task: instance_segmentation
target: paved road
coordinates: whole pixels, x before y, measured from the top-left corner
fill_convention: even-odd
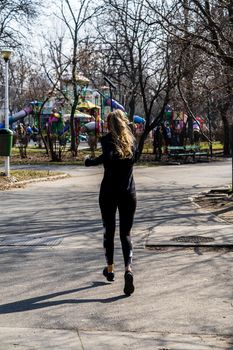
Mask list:
[[[151,250],[144,247],[149,239],[163,228],[173,227],[177,235],[185,228],[190,227],[190,232],[195,233],[196,226],[224,227],[214,216],[197,208],[190,199],[193,195],[211,188],[226,186],[231,182],[231,160],[213,163],[177,166],[143,167],[135,167],[135,174],[138,196],[138,206],[133,233],[134,239],[134,265],[136,289],[135,294],[129,298],[123,296],[123,262],[118,235],[116,239],[116,282],[107,284],[101,274],[104,263],[102,248],[102,228],[98,206],[98,190],[102,175],[102,168],[64,167],[64,171],[68,172],[73,176],[62,180],[30,184],[24,189],[1,192],[0,251],[0,280],[1,284],[0,307],[0,350],[53,349],[59,350],[138,349],[187,349],[233,349],[233,318],[232,311],[233,269],[232,264],[233,253],[222,250],[171,249],[163,250]]]

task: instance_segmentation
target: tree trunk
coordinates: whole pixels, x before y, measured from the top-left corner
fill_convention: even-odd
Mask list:
[[[145,141],[146,140],[150,130],[149,129],[145,129],[141,136],[140,141],[139,139],[138,150],[138,158],[140,158],[141,154],[142,153]]]
[[[74,117],[77,105],[78,105],[78,96],[75,96],[75,99],[71,109],[70,124],[71,143],[71,152],[73,157],[75,157],[77,156],[78,148],[76,136],[76,132],[75,128]]]
[[[223,111],[221,114],[221,115],[223,123],[224,133],[224,156],[230,156],[231,152],[230,141],[230,132],[229,123],[227,119],[226,115]]]
[[[135,98],[134,94],[133,94],[130,100],[129,105],[129,118],[130,122],[133,122],[133,118],[135,113]]]
[[[74,114],[75,113],[71,112],[70,122],[70,126],[71,142],[71,152],[73,157],[76,157],[77,155],[77,151],[76,138],[75,133],[74,118]]]

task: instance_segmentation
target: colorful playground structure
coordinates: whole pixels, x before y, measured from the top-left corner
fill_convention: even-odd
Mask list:
[[[93,90],[89,89],[91,91],[89,96],[81,96],[81,100],[77,107],[74,117],[74,126],[77,145],[83,137],[88,141],[92,149],[96,148],[99,136],[107,131],[106,120],[106,115],[110,110],[119,109],[126,112],[125,108],[120,103],[109,96],[101,94],[100,100],[95,98],[95,103],[93,103]],[[42,105],[42,101],[32,101],[26,106],[19,111],[9,117],[9,121],[10,127],[20,123],[25,124],[24,121],[26,117],[30,116],[35,126],[40,128],[40,131],[56,137],[65,144],[70,138],[70,114],[64,106],[64,100],[55,98],[45,105],[39,115],[39,110]],[[151,136],[153,140],[154,146],[162,142],[167,145],[178,146],[182,146],[187,138],[187,115],[183,112],[174,111],[169,105],[166,106],[163,118],[159,125],[153,131]],[[193,122],[193,130],[194,142],[196,143],[200,140],[200,136],[203,131],[209,131],[208,118],[205,116],[197,116]],[[135,114],[133,120],[135,133],[138,141],[144,130],[146,122],[144,118]],[[0,128],[4,128],[4,121],[0,124]]]
[[[209,136],[209,121],[208,116],[195,116],[189,122],[187,114],[175,111],[168,105],[164,113],[163,118],[157,127],[152,132],[153,151],[156,160],[161,160],[162,156],[164,155],[177,160],[185,160],[191,157],[193,161],[198,157],[208,157],[212,153],[211,149],[212,145]],[[200,141],[206,141],[209,145],[209,149],[201,150]],[[190,127],[192,132],[190,134]]]
[[[9,116],[9,124],[11,125],[16,122],[24,118],[29,115],[33,112],[33,105],[30,105],[23,108],[23,109],[11,116]],[[0,123],[0,128],[4,128],[5,126],[5,122],[1,122],[3,123]]]
[[[165,139],[171,139],[167,140],[171,145],[176,146],[183,146],[183,144],[187,142],[188,134],[188,117],[186,113],[178,111],[174,111],[170,106],[167,106],[166,111],[165,109],[163,120],[159,126],[163,128],[163,132]],[[199,143],[202,134],[209,132],[209,120],[207,115],[203,115],[201,116],[196,116],[192,121],[192,125],[193,139],[194,143]]]

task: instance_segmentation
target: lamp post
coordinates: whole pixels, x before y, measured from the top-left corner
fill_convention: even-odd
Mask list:
[[[4,108],[5,124],[5,128],[9,128],[9,92],[8,73],[8,66],[9,62],[12,52],[12,50],[8,49],[2,49],[1,52],[1,57],[4,59],[5,63],[5,91]],[[10,175],[10,157],[8,156],[6,157],[5,158],[5,175],[8,176]]]
[[[111,112],[113,111],[112,98],[112,89],[116,90],[116,85],[114,84],[113,83],[110,79],[105,76],[104,75],[104,80],[108,83],[109,87],[110,97],[110,102]]]
[[[210,102],[212,102],[212,99],[209,91],[208,100],[208,117],[209,127],[209,131],[210,147],[210,154],[212,159],[213,155],[213,151],[212,138],[212,128],[211,113],[211,107],[210,109],[211,105]]]
[[[232,178],[231,191],[233,194],[233,122],[232,120],[231,131],[231,149],[232,163]]]
[[[82,92],[84,95],[84,100],[85,102],[86,90],[87,88],[90,81],[90,80],[81,73],[80,73],[75,76],[76,92],[76,98],[75,111],[80,101],[80,96],[82,96]],[[71,149],[74,150],[75,148],[75,152],[77,155],[77,146],[79,143],[80,126],[81,126],[80,120],[77,117],[77,122],[73,122],[75,121],[74,116],[72,118],[72,122],[70,119],[71,125]],[[73,144],[72,140],[73,138],[74,142]],[[78,127],[77,125],[78,122]],[[74,126],[75,123],[75,128]]]

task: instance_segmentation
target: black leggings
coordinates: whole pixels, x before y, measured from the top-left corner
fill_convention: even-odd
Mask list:
[[[114,239],[116,223],[116,212],[118,207],[119,215],[120,233],[120,237],[122,248],[125,266],[131,265],[132,261],[132,255],[133,255],[131,238],[130,233],[133,224],[135,209],[136,211],[136,196],[135,192],[127,192],[116,194],[111,194],[100,191],[99,201],[103,223],[105,229],[104,236],[104,245],[106,260],[108,265],[112,265],[114,261]]]

